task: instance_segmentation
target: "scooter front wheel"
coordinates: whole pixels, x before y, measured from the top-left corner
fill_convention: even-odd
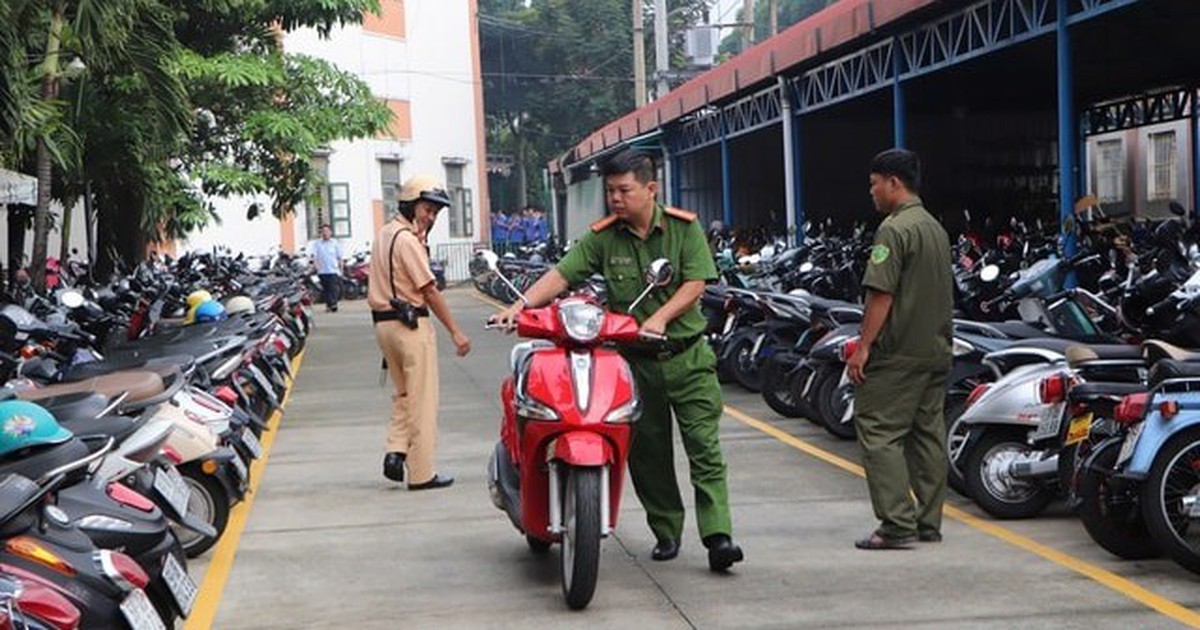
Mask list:
[[[583,609],[591,602],[597,582],[600,555],[601,521],[601,471],[599,467],[577,468],[570,468],[565,483],[563,520],[564,528],[560,557],[562,588],[567,605],[574,610]]]

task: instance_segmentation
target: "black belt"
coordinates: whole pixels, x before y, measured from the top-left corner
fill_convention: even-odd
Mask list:
[[[386,311],[372,311],[371,314],[373,322],[376,323],[384,321],[396,321],[400,320],[400,314],[394,310]],[[412,310],[416,317],[428,317],[430,313],[427,307],[417,307]]]
[[[697,335],[682,339],[668,340],[647,345],[633,345],[621,347],[621,352],[631,357],[663,361],[674,357],[689,349],[701,339],[703,335]]]

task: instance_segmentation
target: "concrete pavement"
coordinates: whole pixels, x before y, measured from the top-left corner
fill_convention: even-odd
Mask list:
[[[558,584],[556,553],[535,557],[504,515],[491,505],[485,485],[485,463],[499,432],[498,390],[513,338],[480,329],[492,309],[465,288],[449,292],[452,308],[473,339],[474,352],[459,360],[440,327],[442,409],[438,469],[458,478],[453,488],[414,494],[382,478],[380,462],[391,386],[380,386],[379,360],[364,302],[346,303],[338,314],[320,314],[219,604],[216,628],[415,628],[641,627],[650,628],[948,627],[1013,628],[1179,627],[1186,616],[1168,617],[1144,603],[1200,609],[1195,577],[1165,560],[1120,563],[1094,545],[1074,518],[1060,512],[1026,522],[976,525],[948,519],[944,543],[895,552],[862,552],[851,543],[874,526],[864,480],[746,423],[753,418],[837,456],[858,461],[854,443],[839,442],[806,421],[779,419],[756,396],[727,385],[726,403],[737,411],[725,417],[721,436],[729,467],[736,536],[748,556],[729,576],[709,573],[690,510],[683,549],[677,560],[659,564],[648,559],[653,540],[632,489],[627,487],[616,535],[603,542],[599,586],[590,607],[582,612],[567,611]],[[677,447],[679,477],[686,480],[686,463]],[[1043,545],[1048,553],[1033,553],[1021,541]],[[963,501],[964,520],[980,514]]]

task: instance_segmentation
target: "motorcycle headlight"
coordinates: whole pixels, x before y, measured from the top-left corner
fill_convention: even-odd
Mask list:
[[[600,307],[587,302],[580,301],[576,302],[565,302],[559,306],[559,317],[569,337],[580,342],[589,342],[595,340],[599,334],[604,321],[604,311]]]

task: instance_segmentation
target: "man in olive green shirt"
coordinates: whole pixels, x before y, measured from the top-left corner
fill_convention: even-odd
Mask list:
[[[633,370],[643,408],[629,460],[631,477],[657,541],[651,555],[654,560],[671,560],[678,555],[685,511],[675,476],[672,440],[672,410],[689,460],[700,535],[707,549],[710,570],[723,571],[744,558],[741,548],[733,542],[726,482],[726,467],[717,437],[723,408],[715,356],[703,337],[706,322],[697,305],[706,283],[718,277],[704,234],[693,213],[657,205],[653,159],[640,153],[625,149],[601,165],[610,215],[595,223],[562,260],[526,292],[526,304],[518,301],[494,319],[509,328],[521,308],[545,305],[569,287],[598,272],[606,279],[609,309],[624,313],[644,288],[644,273],[654,259],[669,259],[676,273],[669,286],[654,290],[632,313],[639,322],[644,342],[620,348]]]
[[[870,169],[871,194],[877,209],[887,215],[877,230],[862,284],[868,292],[860,342],[847,364],[848,375],[856,385],[855,422],[874,513],[881,523],[874,532],[854,544],[861,549],[905,548],[915,541],[939,542],[946,488],[946,452],[943,410],[944,390],[952,359],[952,265],[948,235],[938,221],[927,212],[917,194],[920,183],[920,162],[915,153],[896,148],[876,155]],[[917,500],[915,506],[909,494],[910,487]]]

